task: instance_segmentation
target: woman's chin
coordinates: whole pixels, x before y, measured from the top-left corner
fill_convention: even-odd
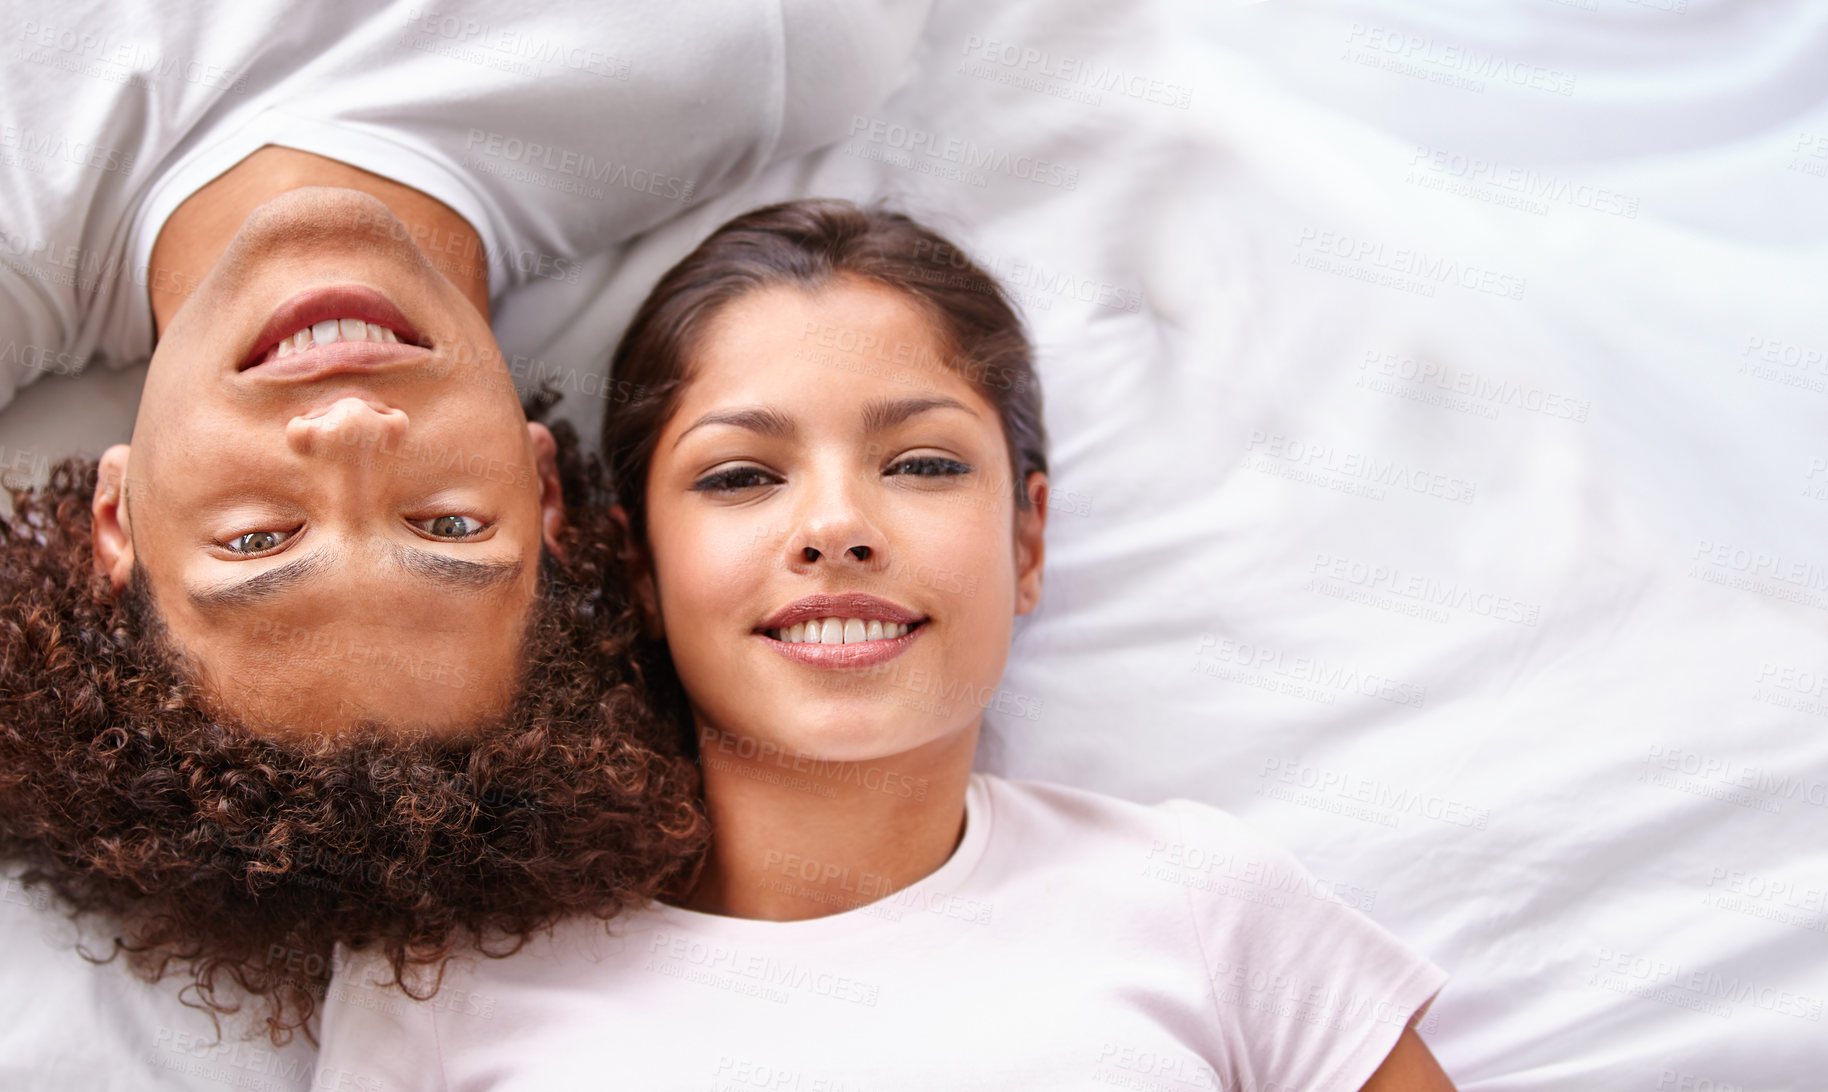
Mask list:
[[[853,763],[880,761],[911,751],[930,741],[941,732],[942,726],[924,717],[912,721],[905,715],[884,715],[880,709],[858,709],[850,717],[840,717],[818,724],[810,730],[805,726],[797,726],[784,740],[798,752],[826,762]]]
[[[888,699],[875,701],[852,698],[821,701],[816,708],[802,704],[792,715],[773,719],[774,723],[722,732],[701,732],[701,749],[781,768],[785,773],[806,772],[807,763],[866,763],[886,760],[919,748],[958,730],[958,708],[947,709],[942,717],[938,712],[897,708]]]

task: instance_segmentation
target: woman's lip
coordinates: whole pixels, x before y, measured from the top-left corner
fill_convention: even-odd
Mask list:
[[[806,596],[781,609],[760,624],[756,630],[783,629],[799,623],[818,618],[856,618],[866,621],[880,621],[886,623],[912,624],[926,620],[923,615],[878,597],[859,593],[821,594]]]
[[[923,625],[913,628],[903,636],[848,644],[834,645],[783,642],[763,634],[756,634],[757,638],[766,642],[778,653],[789,660],[808,666],[824,668],[853,668],[870,666],[888,661],[902,654],[927,627]]]
[[[422,345],[420,334],[390,299],[371,287],[351,284],[322,287],[302,292],[281,304],[263,327],[238,367],[244,371],[255,366],[270,367],[275,361],[261,366],[262,358],[283,339],[304,328],[326,320],[350,318],[390,328],[401,340],[401,347],[416,348]],[[306,352],[319,352],[335,346],[326,346]]]

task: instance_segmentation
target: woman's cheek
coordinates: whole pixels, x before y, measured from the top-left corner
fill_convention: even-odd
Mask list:
[[[979,520],[966,527],[958,527],[932,554],[923,574],[941,608],[961,619],[971,618],[973,633],[983,633],[988,643],[995,644],[1009,626],[1003,617],[1013,596],[1013,554],[1008,535],[1001,532],[994,520]]]
[[[762,569],[768,560],[769,542],[746,521],[724,520],[706,520],[683,546],[697,556],[700,575],[729,581],[740,580],[745,574]]]
[[[755,566],[755,550],[711,521],[692,521],[689,525],[677,527],[671,542],[664,547],[673,561],[668,574],[672,601],[687,607],[694,615],[723,614],[727,619],[728,601],[737,597],[745,569]]]

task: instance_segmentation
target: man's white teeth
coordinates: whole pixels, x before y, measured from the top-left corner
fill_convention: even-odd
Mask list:
[[[345,341],[365,341],[389,343],[399,343],[399,338],[391,329],[358,319],[345,318],[322,321],[302,329],[279,342],[270,356],[275,359],[314,347]]]
[[[912,627],[907,623],[885,623],[879,620],[826,618],[811,620],[785,628],[769,631],[770,635],[786,643],[817,643],[829,645],[858,643],[866,641],[898,638],[905,635]]]

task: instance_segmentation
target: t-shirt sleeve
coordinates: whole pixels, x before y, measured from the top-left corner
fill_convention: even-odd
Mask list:
[[[65,343],[66,336],[49,296],[13,269],[0,264],[0,339],[0,408],[10,403],[18,389],[36,380],[47,371],[65,373],[80,370],[80,362]]]
[[[339,944],[323,1009],[319,1052],[311,1089],[356,1092],[448,1092],[433,1008],[445,994],[443,989],[428,1002],[414,1001],[392,983],[392,971],[377,952],[352,952]]]
[[[1228,1088],[1358,1092],[1442,987],[1447,974],[1353,906],[1359,889],[1320,882],[1287,851],[1233,816],[1202,804],[1175,800],[1166,807],[1180,820],[1180,842],[1158,853],[1162,867],[1175,870],[1188,896],[1213,997],[1214,1057]]]

